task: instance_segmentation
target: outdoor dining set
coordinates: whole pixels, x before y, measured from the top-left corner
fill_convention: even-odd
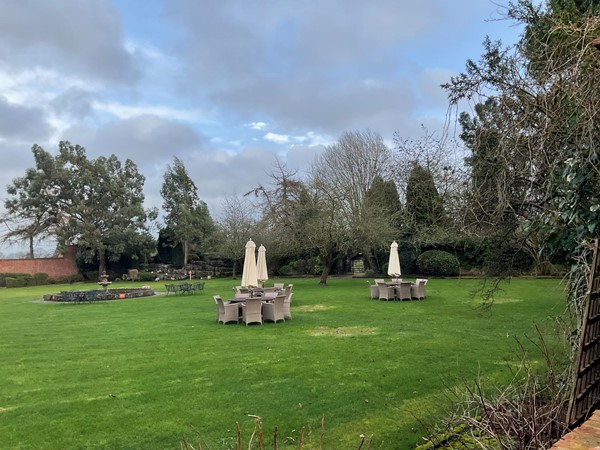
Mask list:
[[[218,323],[234,322],[247,324],[258,323],[262,325],[264,321],[271,321],[275,323],[283,321],[287,318],[291,319],[292,283],[284,288],[284,283],[275,283],[273,287],[263,287],[265,281],[269,279],[266,262],[266,249],[262,244],[258,250],[258,258],[256,254],[256,245],[251,239],[246,243],[241,285],[234,287],[234,297],[225,301],[218,295],[214,296],[216,307],[216,319]]]
[[[404,281],[400,278],[393,278],[391,281],[387,282],[383,279],[375,279],[375,284],[370,284],[370,293],[371,299],[388,300],[401,300],[424,299],[426,296],[427,279],[417,279],[413,282]]]
[[[375,283],[369,285],[371,299],[388,300],[401,300],[424,299],[426,296],[427,279],[418,278],[413,282],[404,281],[400,276],[401,274],[400,261],[397,242],[393,241],[390,247],[390,252],[388,264],[388,275],[392,276],[391,281],[387,282],[383,279],[374,279]]]
[[[230,322],[243,323],[246,325],[253,323],[258,323],[262,325],[264,321],[271,321],[275,323],[292,318],[291,312],[292,292],[293,285],[291,284],[284,288],[283,283],[277,283],[272,287],[247,287],[237,286],[233,288],[235,292],[234,297],[224,301],[221,296],[217,295],[213,296],[216,307],[216,322],[224,324]]]

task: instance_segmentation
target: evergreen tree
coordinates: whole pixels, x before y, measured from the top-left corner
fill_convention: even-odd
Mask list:
[[[165,221],[166,229],[170,231],[174,244],[181,243],[183,250],[183,267],[187,266],[190,256],[193,252],[206,251],[209,246],[210,238],[214,230],[214,225],[209,213],[206,203],[199,199],[196,186],[188,174],[183,162],[175,156],[172,166],[167,166],[161,191],[163,199],[163,207],[166,212]]]
[[[425,227],[439,226],[444,224],[445,220],[445,215],[442,198],[439,195],[432,176],[428,170],[416,164],[411,171],[407,185],[406,202],[406,210],[412,217],[416,226]]]
[[[145,179],[138,171],[137,166],[130,160],[126,160],[124,164],[114,155],[93,160],[88,159],[84,148],[62,140],[59,144],[59,153],[54,157],[37,145],[32,147],[36,168],[28,170],[24,178],[15,180],[8,193],[14,197],[8,200],[11,207],[18,208],[19,203],[33,211],[39,207],[34,205],[45,205],[47,216],[45,223],[51,224],[61,245],[76,243],[86,262],[98,261],[100,274],[105,270],[107,258],[117,261],[132,242],[148,243],[148,232],[145,220],[155,217],[156,212],[143,210],[143,187]]]

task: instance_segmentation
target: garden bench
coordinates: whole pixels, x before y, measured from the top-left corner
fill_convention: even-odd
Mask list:
[[[197,283],[191,283],[169,284],[165,284],[168,296],[172,292],[176,295],[180,293],[185,294],[193,294],[200,291],[204,290],[204,282]]]
[[[167,284],[166,283],[165,288],[166,286],[167,296],[171,293],[174,293],[176,296],[180,291],[181,293],[181,286],[179,285],[171,284]]]

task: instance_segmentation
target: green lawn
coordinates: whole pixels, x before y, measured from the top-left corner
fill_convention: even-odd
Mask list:
[[[530,349],[535,346],[523,338],[534,335],[533,324],[549,329],[564,309],[564,291],[558,280],[513,280],[499,297],[490,314],[482,314],[478,300],[471,295],[480,282],[476,280],[429,280],[427,300],[407,302],[382,302],[371,300],[366,279],[331,279],[329,287],[318,287],[316,279],[272,280],[295,284],[291,319],[283,323],[245,326],[216,324],[213,294],[230,297],[235,280],[207,280],[205,292],[197,295],[156,297],[85,304],[41,303],[41,295],[82,286],[51,286],[0,290],[0,448],[46,448],[51,449],[112,448],[180,449],[182,435],[197,448],[217,450],[235,448],[235,423],[240,422],[245,449],[255,424],[248,414],[262,416],[268,448],[272,448],[272,431],[279,427],[279,448],[296,448],[301,427],[305,427],[305,449],[319,448],[322,415],[325,419],[324,449],[356,449],[361,433],[372,439],[372,449],[409,449],[422,440],[421,421],[431,422],[444,408],[447,388],[481,377],[500,381],[508,376],[507,364],[520,358],[514,337],[522,338]],[[150,284],[162,291],[165,284]]]

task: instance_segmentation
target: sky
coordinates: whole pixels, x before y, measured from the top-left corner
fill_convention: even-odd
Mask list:
[[[316,155],[346,132],[370,130],[380,134],[392,149],[394,133],[404,138],[417,139],[427,132],[441,133],[448,118],[448,100],[440,85],[464,69],[467,59],[479,59],[486,34],[507,44],[516,42],[520,29],[502,19],[498,3],[486,0],[372,0],[325,0],[300,2],[277,0],[0,0],[0,202],[7,197],[5,186],[34,164],[31,148],[35,143],[55,154],[62,139],[85,147],[89,158],[113,155],[134,161],[145,178],[146,207],[161,207],[160,188],[166,168],[176,156],[182,161],[214,218],[218,218],[224,197],[241,195],[265,181],[276,158],[304,174]],[[2,243],[0,255],[8,255],[11,249]]]

